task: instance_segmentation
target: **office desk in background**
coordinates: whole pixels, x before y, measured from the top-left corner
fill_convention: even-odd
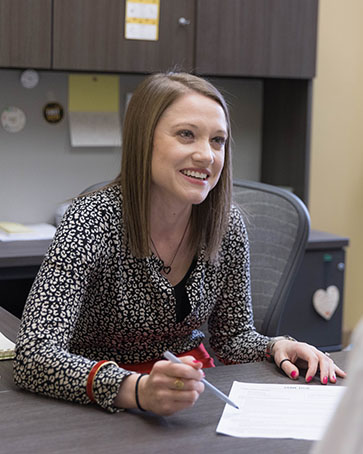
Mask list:
[[[90,405],[85,406],[48,398],[22,391],[15,386],[12,379],[12,361],[0,361],[0,430],[1,434],[0,452],[6,454],[75,454],[131,452],[137,454],[182,454],[221,453],[258,454],[262,453],[275,454],[308,454],[312,445],[311,441],[284,439],[233,438],[217,434],[216,428],[225,404],[206,390],[194,407],[169,417],[161,417],[135,410],[112,414]],[[228,395],[233,380],[260,383],[292,383],[273,364],[265,362],[232,366],[222,366],[205,370],[207,379]],[[14,341],[19,321],[0,307],[0,330]],[[331,354],[339,365],[344,366],[346,359],[346,352]]]
[[[294,337],[312,344],[324,351],[336,351],[342,349],[342,324],[343,306],[345,249],[349,242],[348,238],[343,238],[328,233],[311,230],[303,263],[289,295],[281,320],[280,333],[288,333]],[[0,305],[20,319],[28,293],[50,243],[50,240],[31,241],[21,241],[14,243],[0,243]],[[312,305],[312,295],[319,287],[324,289],[329,285],[336,285],[340,292],[340,303],[332,318],[328,321],[317,314]],[[325,257],[329,257],[330,261],[325,263]]]
[[[26,298],[46,252],[50,244],[51,240],[31,240],[33,241],[0,242],[0,305],[8,311],[20,318],[22,313]]]

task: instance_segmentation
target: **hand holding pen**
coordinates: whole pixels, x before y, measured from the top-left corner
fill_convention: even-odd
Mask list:
[[[202,381],[204,374],[201,362],[196,360],[193,356],[185,356],[176,363],[169,361],[157,361],[153,366],[149,374],[144,376],[134,375],[127,378],[126,383],[130,381],[132,392],[136,397],[136,388],[138,398],[139,408],[150,411],[156,414],[166,416],[171,415],[179,411],[193,406],[206,387]],[[138,379],[137,389],[135,384]],[[123,384],[120,389],[124,388]]]
[[[163,355],[169,361],[159,361],[155,363],[149,375],[137,377],[137,388],[138,405],[140,409],[148,410],[160,415],[166,416],[187,408],[193,406],[206,387],[216,396],[233,407],[238,408],[227,396],[207,381],[204,377],[204,373],[201,369],[203,364],[192,356],[186,356],[179,358],[167,351]]]
[[[232,406],[237,409],[239,409],[239,407],[217,388],[213,385],[209,383],[204,377],[201,381],[213,394],[228,404]],[[174,363],[181,363],[182,361],[177,357],[167,350],[164,354],[164,357],[170,361]]]

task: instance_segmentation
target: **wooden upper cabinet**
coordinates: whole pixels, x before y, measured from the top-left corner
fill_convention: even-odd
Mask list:
[[[176,65],[186,70],[192,70],[194,63],[194,30],[195,0],[160,0],[160,24],[158,41],[132,40],[125,39],[125,0],[54,0],[54,27],[53,46],[54,50],[53,63],[53,69],[103,71],[147,72],[170,69]],[[180,18],[186,19],[187,24],[181,24]]]
[[[200,74],[241,76],[292,78],[313,78],[315,74],[318,4],[318,0],[197,0],[198,8],[196,46],[196,72]]]
[[[51,28],[52,0],[0,0],[0,67],[25,67],[50,68],[51,62]]]

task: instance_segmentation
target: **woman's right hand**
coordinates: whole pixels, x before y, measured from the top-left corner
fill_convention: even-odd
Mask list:
[[[204,390],[204,384],[200,381],[204,377],[204,373],[201,369],[203,364],[196,360],[191,356],[180,357],[183,364],[176,364],[166,360],[162,360],[155,363],[149,375],[141,377],[138,388],[139,403],[143,409],[159,415],[167,416],[179,411],[193,406],[198,399],[200,395]],[[115,400],[115,405],[124,408],[136,408],[135,393],[135,385],[139,374],[133,374],[125,379]]]
[[[159,361],[155,363],[149,375],[141,378],[139,386],[139,398],[140,404],[145,410],[149,410],[160,415],[169,415],[189,407],[193,406],[198,399],[200,394],[204,391],[204,384],[200,381],[204,376],[201,362],[197,361],[191,356],[181,357],[183,364],[176,364],[169,361]]]

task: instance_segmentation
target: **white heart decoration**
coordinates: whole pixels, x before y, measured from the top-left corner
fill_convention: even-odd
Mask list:
[[[340,295],[339,289],[335,285],[331,285],[326,290],[322,289],[316,290],[313,295],[313,305],[317,313],[326,320],[330,320],[337,308],[339,303]]]

